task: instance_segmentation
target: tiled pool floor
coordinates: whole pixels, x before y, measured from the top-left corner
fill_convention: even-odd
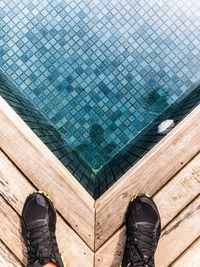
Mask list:
[[[1,66],[2,70],[47,118],[65,138],[71,147],[77,150],[93,170],[98,170],[120,151],[169,106],[190,89],[193,84],[199,81],[200,73],[200,0],[188,0],[150,1],[83,0],[63,1],[53,0],[38,1],[2,0],[1,6],[3,46],[0,51],[2,57]]]

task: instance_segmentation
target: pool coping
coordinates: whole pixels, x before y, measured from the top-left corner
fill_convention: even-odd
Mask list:
[[[7,103],[1,96],[0,98],[0,147],[18,167],[30,181],[34,181],[35,186],[42,185],[43,189],[48,186],[48,192],[55,200],[55,205],[72,228],[89,247],[93,251],[98,249],[122,226],[124,219],[124,213],[131,196],[136,193],[143,191],[153,195],[173,176],[182,168],[197,154],[200,149],[200,143],[196,142],[200,135],[200,104],[188,115],[166,136],[156,145],[139,161],[130,169],[98,199],[95,201],[73,176],[33,132],[26,124]],[[174,158],[179,158],[179,165]],[[58,191],[61,198],[56,197]]]
[[[128,204],[132,196],[140,192],[144,192],[152,196],[158,191],[192,159],[200,150],[200,105],[199,105],[191,111],[188,115],[157,144],[147,153],[110,188],[101,196],[97,200],[95,203],[96,214],[95,249],[97,250],[121,227],[124,221],[124,215]]]

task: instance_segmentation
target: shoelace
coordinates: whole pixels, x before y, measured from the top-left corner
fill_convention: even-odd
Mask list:
[[[135,227],[134,233],[128,233],[128,240],[127,240],[130,247],[130,256],[131,264],[133,264],[129,267],[154,267],[153,253],[152,249],[153,249],[154,240],[153,231],[153,227],[146,227],[142,225],[139,225],[136,229]]]
[[[58,250],[55,235],[54,233],[50,233],[47,225],[42,223],[36,223],[34,226],[33,224],[30,230],[29,230],[27,234],[28,246],[28,260],[29,264],[30,264],[34,263],[37,259],[41,263],[45,263],[50,260],[51,260],[52,256],[52,252],[58,252]]]

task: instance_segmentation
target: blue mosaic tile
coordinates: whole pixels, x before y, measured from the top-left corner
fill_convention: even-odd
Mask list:
[[[121,150],[166,109],[190,89],[193,84],[199,82],[200,72],[200,2],[196,0],[183,1],[179,0],[160,1],[152,0],[131,1],[103,0],[83,0],[63,1],[53,0],[38,1],[2,0],[2,8],[0,13],[2,18],[2,30],[1,35],[3,42],[0,50],[2,71],[10,77],[21,91],[39,108],[46,117],[62,134],[73,148],[79,150],[80,154],[94,170],[98,170],[102,167],[116,154]]]

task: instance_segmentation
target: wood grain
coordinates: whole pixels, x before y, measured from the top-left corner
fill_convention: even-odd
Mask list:
[[[200,151],[200,106],[198,106],[177,126],[161,141],[148,153],[125,174],[107,191],[97,200],[95,205],[96,209],[96,224],[95,247],[97,249],[117,231],[122,225],[124,220],[124,214],[131,196],[139,192],[147,192],[150,196],[154,194]]]
[[[200,218],[200,197],[199,197],[190,205],[177,217],[163,230],[161,237],[156,254],[156,266],[163,267],[168,267],[196,238],[196,237],[200,235],[200,228],[199,224]],[[107,267],[114,267],[119,266],[123,256],[123,252],[125,241],[125,227],[123,227],[111,238],[96,252],[95,257],[95,266],[98,267],[102,266]]]
[[[173,218],[176,222],[176,217],[184,207],[188,205],[193,199],[199,195],[200,191],[199,180],[200,182],[200,174],[199,170],[200,164],[200,153],[194,159],[179,172],[176,176],[171,179],[169,183],[164,186],[154,197],[154,201],[155,201],[159,209],[162,223],[162,227],[165,227]],[[119,230],[97,251],[95,256],[96,260],[96,266],[100,267],[101,263],[105,267],[113,267],[118,265],[122,257],[125,240],[125,227],[123,227]],[[189,211],[192,206],[186,209]],[[178,235],[174,238],[177,239]],[[171,248],[173,249],[174,244]]]
[[[54,198],[58,210],[65,218],[72,227],[93,250],[94,247],[94,216],[95,212],[94,207],[94,200],[72,175],[43,143],[21,119],[5,101],[1,96],[0,98],[0,147],[18,167],[32,182],[35,186],[41,190],[46,191]]]
[[[23,266],[21,262],[18,261],[15,257],[7,248],[0,239],[0,266],[9,267],[21,267]]]
[[[199,267],[200,265],[200,236],[184,253],[184,254],[179,257],[171,266],[174,267]]]
[[[123,252],[125,243],[125,232],[126,230],[124,225],[120,230],[119,230],[102,246],[96,251],[95,256],[95,267],[118,267],[121,261],[123,256]]]
[[[156,265],[160,267],[167,267],[200,235],[200,195],[178,216],[163,230],[160,242],[158,246],[156,257]],[[167,250],[167,255],[165,254]]]
[[[154,201],[155,201],[160,212],[160,215],[162,219],[162,227],[164,227],[186,206],[200,193],[200,153],[190,161],[180,172],[175,175],[170,182],[163,187],[154,197]]]
[[[20,232],[21,230],[20,223],[20,219],[17,213],[6,203],[4,199],[0,195],[0,226],[1,224],[0,231],[0,237],[1,239],[19,260],[25,264],[25,249],[24,244],[21,238]]]
[[[4,153],[0,151],[0,195],[4,197],[9,204],[13,207],[18,214],[21,214],[24,202],[27,196],[35,190],[35,189],[28,181],[24,176],[7,157]],[[82,240],[63,220],[60,216],[57,216],[57,237],[60,250],[66,261],[69,267],[74,267],[81,266],[83,262],[85,267],[93,267],[93,262],[94,254],[89,248]],[[20,237],[19,227],[13,228],[8,231],[15,231],[15,235],[18,241]],[[8,239],[8,245],[13,252],[12,248],[13,249],[12,245],[18,246],[18,243],[11,245]],[[18,217],[16,213],[14,218],[6,218],[12,221],[16,216],[18,221]],[[22,255],[17,251],[18,256],[22,261]],[[7,219],[6,221],[2,219],[2,223],[3,225],[7,224]],[[12,232],[9,237],[12,241]],[[3,231],[0,235],[0,239],[3,233]],[[6,243],[7,245],[7,240],[4,240]]]

